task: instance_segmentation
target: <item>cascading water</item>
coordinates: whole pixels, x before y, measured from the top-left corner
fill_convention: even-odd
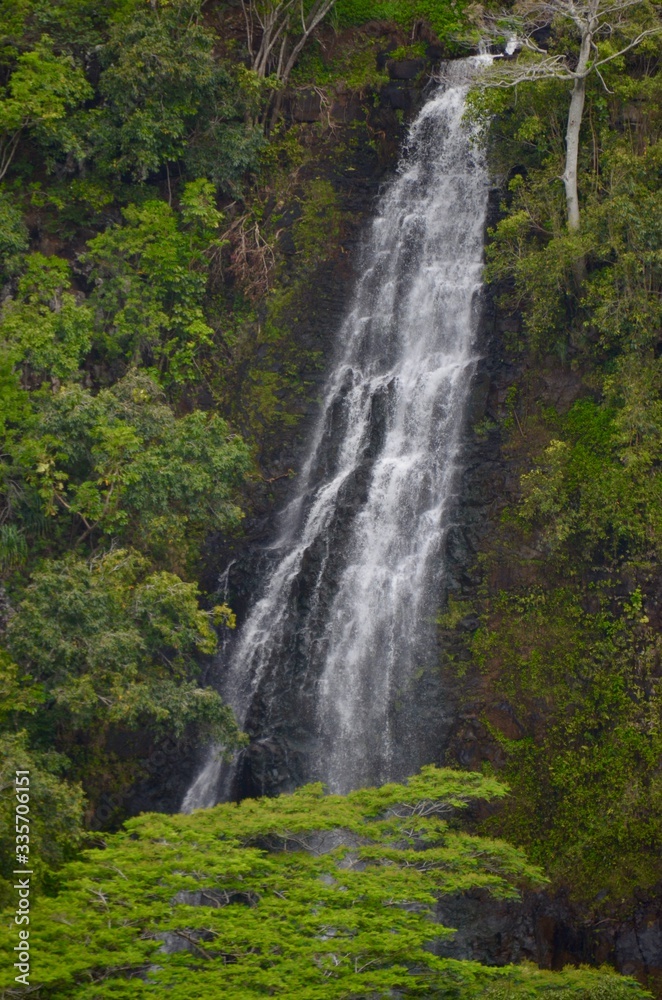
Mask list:
[[[272,563],[262,592],[245,621],[233,653],[223,693],[257,744],[276,744],[286,728],[288,748],[300,780],[324,780],[334,792],[400,778],[415,771],[430,753],[420,731],[421,705],[416,702],[417,680],[436,656],[434,617],[443,580],[443,541],[454,513],[454,490],[465,407],[474,366],[488,181],[483,157],[462,120],[469,81],[490,56],[479,56],[448,63],[445,81],[412,124],[399,174],[382,198],[366,244],[353,305],[340,331],[338,351],[296,496],[282,515],[280,535],[269,551]],[[185,796],[184,811],[211,805],[229,793],[233,771],[213,754]]]

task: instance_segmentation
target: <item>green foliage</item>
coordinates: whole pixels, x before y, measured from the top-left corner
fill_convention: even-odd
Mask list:
[[[661,500],[659,464],[659,363],[650,356],[625,354],[606,381],[607,395],[601,405],[586,399],[574,405],[563,419],[555,419],[555,436],[523,478],[521,500],[506,521],[507,531],[518,526],[538,547],[541,590],[523,595],[516,591],[494,595],[472,645],[474,654],[513,709],[520,737],[494,732],[506,756],[506,772],[516,792],[513,807],[496,822],[496,829],[529,847],[534,857],[582,899],[617,904],[636,887],[651,887],[657,882],[659,849],[662,845],[662,791],[657,768],[662,747],[660,727],[659,640],[645,612],[642,590],[631,583],[639,577],[645,587],[659,562]],[[617,598],[619,578],[632,595],[628,600]],[[553,587],[559,577],[576,581],[571,588]],[[606,582],[587,586],[586,578],[596,573]]]
[[[71,57],[54,55],[50,38],[44,36],[34,49],[19,55],[7,85],[0,94],[0,180],[4,177],[10,167],[23,132],[29,133],[32,138],[46,149],[53,145],[60,147],[66,152],[73,152],[76,148],[67,124],[67,117],[71,110],[93,96],[93,91],[81,70],[75,66]]]
[[[202,104],[195,128],[189,137],[184,159],[188,174],[194,177],[202,175],[209,178],[220,188],[236,196],[244,192],[246,175],[256,172],[260,156],[266,145],[263,129],[256,121],[271,92],[269,81],[260,80],[256,75],[241,64],[224,63],[216,68],[215,87]]]
[[[370,89],[375,90],[388,81],[388,75],[385,68],[380,69],[377,64],[377,57],[384,44],[383,38],[364,37],[359,33],[352,39],[351,44],[344,46],[329,59],[323,57],[322,53],[315,47],[304,50],[293,73],[293,81],[301,85],[310,84],[314,86],[328,88],[340,94],[349,90],[355,93],[363,94]]]
[[[116,441],[108,432],[96,450],[98,479],[93,484],[85,483],[79,487],[76,502],[81,505],[83,491],[92,487],[95,494],[91,506],[105,505],[112,479],[113,450],[119,447],[121,454],[115,475],[120,497],[102,515],[109,519],[105,531],[117,527],[113,522],[113,511],[139,545],[139,538],[148,539],[153,553],[162,558],[179,553],[195,555],[202,540],[210,531],[228,530],[237,526],[243,514],[233,501],[232,496],[250,465],[248,451],[241,440],[230,435],[228,425],[216,415],[207,415],[198,411],[174,421],[164,406],[165,426],[161,427],[160,440],[147,449],[137,447],[136,441]],[[131,461],[121,464],[127,449],[132,450]]]
[[[27,420],[21,435],[10,431],[5,440],[4,481],[5,516],[37,546],[45,535],[52,545],[56,539],[97,542],[105,536],[129,542],[162,564],[178,570],[195,565],[201,543],[208,532],[235,529],[243,516],[234,499],[251,464],[247,447],[217,414],[197,411],[177,419],[155,383],[145,375],[133,371],[114,386],[95,395],[78,385],[68,384],[33,395],[35,409],[27,418],[20,408],[25,399],[16,388],[13,411]]]
[[[588,280],[582,306],[591,313],[584,324],[605,350],[648,351],[655,344],[662,320],[661,290],[662,286],[662,241],[656,220],[662,211],[662,197],[659,187],[659,172],[662,161],[662,140],[657,137],[638,155],[624,144],[606,140],[601,167],[610,177],[601,198],[591,205],[588,222],[596,268]]]
[[[281,281],[271,292],[267,300],[267,311],[261,336],[269,352],[267,359],[279,358],[278,370],[255,371],[252,375],[246,407],[252,409],[252,417],[265,426],[295,426],[301,414],[283,406],[283,396],[303,398],[306,388],[300,373],[305,364],[315,364],[316,358],[310,353],[307,358],[292,341],[290,330],[292,319],[296,320],[303,311],[310,308],[309,292],[311,280],[316,270],[340,242],[343,220],[336,191],[328,180],[315,177],[304,186],[300,198],[301,213],[292,228],[295,251],[286,276],[281,268]]]
[[[511,996],[576,996],[591,1000],[646,996],[634,982],[601,972],[575,971],[556,976],[528,968],[491,969],[474,963],[438,959],[426,945],[449,932],[429,918],[437,896],[478,886],[499,897],[516,897],[518,884],[541,878],[520,853],[503,842],[467,835],[447,821],[451,811],[475,799],[502,797],[506,789],[491,778],[428,767],[406,784],[354,792],[345,797],[324,795],[321,785],[308,786],[289,796],[223,805],[188,816],[148,815],[129,821],[125,832],[107,838],[105,850],[93,850],[63,871],[58,895],[41,900],[31,914],[32,980],[47,998],[167,996],[177,998],[281,996],[302,999],[392,995],[463,998],[506,995],[498,989],[508,984]],[[0,933],[7,948],[15,943],[5,923]]]
[[[91,240],[83,260],[92,265],[92,278],[96,286],[92,299],[103,331],[103,347],[110,353],[151,366],[169,381],[180,382],[189,377],[199,351],[211,343],[213,332],[206,322],[202,306],[207,280],[208,259],[204,253],[212,247],[214,233],[222,216],[214,207],[211,184],[205,180],[186,185],[180,217],[163,201],[151,200],[124,208],[125,225],[113,227]]]
[[[662,846],[662,787],[658,766],[662,745],[659,723],[661,704],[658,678],[659,638],[642,610],[642,593],[637,591],[617,609],[585,611],[578,591],[567,587],[497,595],[490,601],[488,614],[472,640],[472,651],[482,669],[496,676],[496,693],[510,704],[521,736],[507,737],[494,730],[507,759],[505,774],[516,792],[509,809],[492,823],[503,834],[525,844],[537,861],[582,899],[620,902],[631,886],[650,887],[657,882],[659,853]],[[600,604],[600,590],[592,592],[593,604]],[[603,593],[603,604],[608,606],[609,593]]]
[[[442,4],[432,0],[337,0],[332,17],[338,26],[344,27],[363,24],[370,21],[380,20],[395,23],[405,28],[411,28],[416,21],[426,21],[440,38],[447,38],[467,27],[463,14],[466,4],[461,0]]]
[[[218,60],[214,54],[215,36],[202,22],[199,0],[147,5],[130,0],[116,0],[101,7],[86,0],[59,0],[58,4],[37,0],[26,0],[10,13],[0,14],[0,58],[11,71],[0,101],[0,179],[8,172],[17,153],[25,152],[26,138],[38,144],[49,169],[67,173],[92,165],[107,180],[120,174],[141,182],[160,169],[184,163],[192,176],[204,174],[226,190],[239,191],[245,173],[254,166],[265,137],[253,122],[264,100],[264,89],[242,65]],[[94,88],[82,72],[81,65],[94,66]],[[23,169],[30,170],[29,157],[19,157]]]
[[[16,365],[24,367],[38,379],[49,377],[59,379],[75,377],[81,363],[91,346],[93,314],[89,306],[77,304],[75,295],[69,291],[71,276],[69,262],[54,256],[46,257],[40,253],[32,253],[26,260],[25,267],[17,285],[16,298],[7,300],[0,315],[0,342]]]
[[[88,562],[70,557],[61,561],[49,561],[43,570],[36,572],[6,630],[7,649],[25,674],[43,687],[48,700],[44,710],[56,719],[63,719],[70,738],[84,730],[92,743],[102,741],[110,723],[134,728],[148,721],[159,724],[167,722],[179,733],[190,721],[202,719],[221,737],[231,743],[238,735],[229,711],[212,690],[196,688],[194,679],[198,671],[195,653],[210,655],[217,645],[209,614],[199,608],[197,586],[166,572],[149,572],[149,563],[134,551],[117,549]]]
[[[3,644],[14,651],[5,679],[14,708],[3,706],[0,723],[11,739],[25,729],[23,750],[37,768],[44,746],[58,747],[58,776],[82,780],[93,806],[100,790],[125,792],[140,769],[139,754],[169,734],[179,741],[216,733],[230,745],[238,739],[236,724],[214,691],[199,686],[200,662],[216,648],[215,627],[234,627],[234,614],[226,604],[205,612],[191,575],[199,572],[203,542],[212,533],[238,531],[245,477],[252,465],[249,450],[210,403],[203,373],[219,342],[210,320],[209,277],[221,249],[219,191],[239,196],[266,140],[258,123],[266,88],[238,60],[220,58],[218,32],[204,24],[198,0],[146,4],[131,0],[94,4],[87,0],[22,0],[0,6],[0,176],[8,175],[0,199],[0,278],[4,284],[0,320],[0,571],[10,602]],[[124,757],[111,750],[131,732],[142,734],[127,745]],[[71,784],[71,800],[80,805],[80,795]]]
[[[29,395],[20,385],[13,358],[4,345],[0,349],[0,433],[4,435],[8,424],[22,423],[26,418],[30,410]]]
[[[563,418],[553,418],[553,439],[536,458],[533,469],[522,476],[520,502],[507,513],[502,530],[512,553],[534,546],[536,560],[514,570],[516,580],[534,573],[540,589],[516,587],[487,596],[482,623],[471,644],[474,659],[490,677],[494,697],[506,700],[515,721],[515,732],[490,726],[505,758],[505,775],[512,783],[514,798],[511,808],[494,821],[492,828],[524,845],[552,875],[578,898],[597,907],[621,905],[636,888],[652,890],[659,877],[659,853],[662,846],[662,788],[658,775],[662,747],[658,633],[650,624],[646,608],[659,566],[661,528],[659,363],[649,354],[622,354],[606,381],[602,403],[586,400],[576,403]]]
[[[297,254],[302,256],[302,267],[312,267],[322,262],[330,241],[335,243],[340,236],[341,220],[338,197],[331,183],[327,180],[319,178],[309,182],[305,191],[301,215],[292,228]]]
[[[588,566],[608,561],[613,566],[624,560],[647,561],[659,555],[662,538],[662,481],[658,464],[662,424],[659,395],[661,369],[658,359],[638,356],[635,367],[627,355],[619,367],[619,375],[609,376],[608,387],[619,385],[628,395],[616,410],[587,401],[575,404],[561,424],[562,440],[554,439],[544,451],[538,465],[522,478],[522,500],[516,516],[524,526],[537,528],[553,555],[572,565],[579,555]],[[623,386],[624,364],[629,364],[629,381]]]
[[[129,11],[136,6],[135,0],[108,0],[101,6],[93,0],[6,0],[0,7],[0,36],[4,45],[0,50],[3,62],[13,64],[19,51],[40,38],[45,33],[51,38],[57,51],[80,59],[89,58],[97,46],[103,43],[108,22]]]
[[[15,770],[30,770],[30,812],[29,837],[33,888],[37,891],[47,884],[51,872],[75,854],[83,838],[83,794],[80,785],[64,782],[62,777],[67,761],[55,751],[36,752],[28,748],[26,732],[0,733],[0,889],[0,906],[9,906],[15,897],[12,886],[15,881],[13,870],[16,866],[15,784]],[[25,710],[25,689],[4,655],[0,652],[0,697],[6,707],[6,700],[10,700],[12,710]]]
[[[105,68],[99,86],[104,102],[97,115],[87,116],[94,154],[106,171],[132,174],[135,179],[144,180],[160,167],[184,159],[196,173],[203,171],[216,183],[233,188],[253,163],[263,141],[260,132],[244,120],[260,99],[247,72],[217,63],[213,56],[214,36],[201,22],[199,0],[180,0],[176,3],[138,8],[129,19],[121,19],[111,27],[104,53]]]
[[[302,327],[315,330],[317,309],[322,318],[326,302],[310,296],[310,289],[322,278],[329,259],[339,254],[346,221],[337,189],[328,178],[317,176],[298,183],[298,171],[311,157],[300,141],[301,130],[279,131],[262,159],[261,182],[267,186],[249,214],[240,218],[225,232],[229,243],[225,252],[234,282],[231,313],[222,316],[224,344],[232,361],[225,371],[215,370],[213,385],[216,397],[230,407],[233,420],[255,443],[258,457],[276,447],[281,436],[298,423],[309,404],[323,356],[309,333],[300,334]],[[284,209],[296,216],[287,234],[292,236],[293,252],[282,254],[280,242],[285,227],[282,223]],[[259,313],[251,304],[259,302]],[[332,156],[338,155],[334,144]]]
[[[28,234],[22,214],[9,195],[5,192],[0,192],[0,280],[15,272],[19,268],[23,253],[28,247]]]
[[[110,167],[122,173],[131,171],[141,181],[165,163],[179,160],[185,151],[187,133],[192,127],[201,103],[213,80],[214,70],[212,55],[213,38],[200,22],[198,2],[184,2],[137,10],[129,21],[121,20],[111,28],[109,40],[104,52],[106,64],[99,86],[105,105],[98,128],[104,158]]]
[[[623,1000],[632,995],[633,984],[614,975],[608,967],[597,972],[586,967],[571,970],[567,969],[552,976],[547,975],[534,968],[525,965],[510,982],[491,985],[480,995],[488,1000],[517,1000],[517,998],[550,997],[554,1000]]]

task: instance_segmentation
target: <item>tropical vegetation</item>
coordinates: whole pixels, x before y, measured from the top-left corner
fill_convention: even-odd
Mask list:
[[[0,736],[2,759],[0,904],[13,900],[13,774],[30,770],[36,981],[43,997],[218,996],[380,996],[616,998],[645,995],[636,984],[604,971],[494,970],[434,956],[445,930],[431,919],[438,895],[469,889],[511,898],[525,883],[568,894],[588,921],[625,916],[659,889],[662,828],[660,645],[661,450],[660,11],[647,0],[467,4],[437,0],[338,0],[334,3],[208,0],[22,0],[0,4]],[[238,545],[247,516],[270,510],[329,351],[317,327],[325,300],[310,293],[331,266],[341,268],[355,234],[354,178],[367,161],[376,178],[392,163],[406,124],[402,109],[381,114],[389,57],[421,66],[420,84],[442,55],[456,55],[488,35],[501,46],[514,32],[526,45],[512,64],[499,59],[472,96],[469,116],[487,147],[503,200],[488,239],[486,275],[508,331],[500,344],[511,384],[474,432],[498,447],[509,471],[508,490],[478,547],[474,575],[440,614],[446,668],[461,675],[481,734],[475,774],[428,770],[405,785],[330,797],[313,785],[290,797],[224,806],[188,817],[151,813],[122,825],[140,782],[158,783],[157,762],[213,740],[230,750],[244,739],[209,679],[209,663],[236,616],[216,589],[214,551]],[[464,827],[451,809],[478,798],[495,801]],[[573,90],[582,97],[568,178],[568,127]]]

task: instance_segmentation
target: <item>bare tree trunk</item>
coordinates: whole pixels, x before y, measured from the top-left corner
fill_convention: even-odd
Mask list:
[[[251,0],[241,0],[246,26],[248,50],[251,56],[251,67],[261,79],[269,75],[274,50],[278,43],[285,44],[290,26],[291,15],[295,0],[274,0],[273,4],[260,11]],[[259,35],[259,43],[256,47],[255,35]]]
[[[595,24],[592,17],[582,30],[580,54],[575,73],[567,122],[566,139],[566,157],[563,178],[565,189],[567,209],[567,224],[570,232],[578,232],[580,228],[580,213],[578,189],[578,159],[581,127],[586,95],[586,79]],[[586,262],[583,254],[574,263],[573,272],[576,289],[580,290],[586,278]]]
[[[580,215],[578,191],[578,160],[580,133],[586,94],[586,81],[594,28],[592,17],[583,27],[579,60],[576,68],[567,122],[566,139],[566,156],[563,180],[566,195],[568,227],[570,231],[578,231],[580,227]]]
[[[566,158],[563,179],[566,195],[568,228],[572,231],[577,231],[580,227],[580,215],[577,178],[580,131],[585,100],[586,82],[585,76],[574,80],[567,124],[566,139]]]
[[[23,131],[23,126],[20,126],[9,138],[5,143],[0,142],[0,182],[4,178],[10,167],[16,152],[21,135]]]
[[[601,58],[595,39],[613,35],[615,30],[626,23],[625,12],[638,7],[642,0],[520,0],[514,6],[520,20],[515,35],[521,47],[537,54],[536,62],[526,61],[521,67],[518,60],[502,63],[498,73],[484,75],[482,86],[513,86],[537,80],[552,79],[573,80],[567,121],[565,166],[563,176],[567,209],[567,228],[570,233],[579,233],[581,222],[578,189],[578,163],[580,134],[586,94],[586,80],[591,73],[596,73],[603,83],[600,68],[635,48],[646,38],[662,33],[659,22],[642,30],[621,48]],[[551,54],[537,42],[535,35],[541,24],[550,26],[557,18],[574,28],[580,39],[580,51],[575,69],[568,54]],[[578,290],[585,280],[586,266],[584,257],[580,256],[573,267]],[[498,36],[503,38],[503,26],[500,15],[495,18],[489,14],[482,24],[487,26],[487,32],[498,30]]]
[[[335,4],[336,0],[316,0],[306,17],[303,13],[303,2],[301,6],[301,18],[303,34],[294,46],[282,71],[281,81],[286,84],[299,55],[311,34]]]
[[[302,35],[294,44],[288,54],[288,36],[284,35],[276,69],[276,74],[281,86],[280,90],[273,96],[270,110],[266,117],[267,127],[267,135],[273,126],[281,110],[284,89],[287,85],[291,73],[301,52],[314,30],[322,21],[335,4],[336,0],[314,0],[313,4],[306,15],[304,8],[303,0],[300,1],[300,14]]]

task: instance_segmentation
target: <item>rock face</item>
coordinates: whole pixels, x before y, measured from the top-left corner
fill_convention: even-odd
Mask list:
[[[456,495],[457,464],[463,462],[464,413],[475,366],[487,188],[485,157],[470,141],[463,123],[464,102],[473,75],[481,70],[486,57],[478,56],[454,63],[447,86],[435,91],[415,119],[407,140],[409,153],[394,181],[384,193],[366,237],[351,307],[334,337],[338,347],[324,391],[325,398],[294,495],[266,545],[256,549],[255,599],[241,629],[222,691],[252,740],[242,757],[233,789],[212,767],[196,782],[185,808],[211,804],[221,795],[271,794],[292,789],[303,780],[324,780],[335,791],[402,778],[430,760],[440,761],[455,710],[452,691],[438,671],[435,620],[447,574],[440,550],[450,528],[452,562],[467,562]],[[487,379],[481,374],[468,410],[473,415],[486,404]]]
[[[442,900],[435,915],[442,924],[459,929],[453,939],[438,944],[435,949],[439,956],[475,960],[498,966],[512,962],[531,961],[544,968],[559,970],[568,964],[613,965],[623,974],[634,976],[653,990],[662,986],[662,908],[659,901],[638,904],[629,920],[602,920],[597,924],[582,918],[576,909],[565,899],[541,893],[525,894],[521,902],[491,900],[479,891],[462,897]]]
[[[611,920],[595,925],[566,900],[539,893],[525,895],[520,903],[489,900],[479,893],[443,900],[436,915],[444,925],[459,928],[454,939],[439,946],[440,954],[498,964],[528,960],[554,970],[573,963],[609,964],[652,985],[662,982],[662,913],[659,902],[641,901],[627,921]],[[479,334],[480,361],[474,376],[466,417],[455,521],[445,545],[446,589],[454,595],[472,597],[480,580],[474,568],[476,556],[505,495],[513,489],[513,474],[502,452],[499,425],[506,411],[506,391],[518,374],[504,355],[503,335],[518,331],[519,317],[500,315],[492,298],[485,295]],[[378,156],[366,143],[353,159],[352,169],[335,178],[344,206],[353,218],[343,240],[344,253],[322,264],[305,313],[296,319],[293,335],[307,348],[320,349],[327,360],[354,282],[353,266],[365,219],[369,219],[381,184],[397,161],[403,130],[394,112],[410,113],[421,105],[420,68],[411,61],[388,63],[390,82],[383,87],[370,126],[386,135]],[[312,705],[301,692],[306,660],[299,649],[297,666],[285,686],[263,688],[246,723],[249,731],[274,734],[252,742],[237,771],[232,794],[241,797],[290,790],[303,780]],[[312,404],[297,429],[282,440],[270,459],[275,480],[258,497],[243,541],[216,546],[212,563],[223,576],[224,596],[241,617],[274,556],[265,547],[273,529],[273,515],[292,495],[293,481],[278,477],[283,470],[300,468],[302,448],[317,410]],[[433,736],[435,762],[446,763],[451,759],[466,768],[477,767],[494,752],[480,719],[463,705],[462,682],[443,673],[424,671],[419,682],[420,728]],[[158,772],[141,786],[130,805],[133,812],[149,809],[176,810],[205,749],[198,753],[168,754],[168,782]],[[578,391],[576,376],[552,370],[545,391],[563,408],[571,404]],[[300,94],[288,109],[293,122],[317,122],[327,113],[315,92]],[[330,114],[340,126],[348,126],[365,116],[365,104],[355,95],[348,95],[334,103]],[[203,680],[211,684],[223,671],[232,648],[230,639],[219,661],[209,665]],[[489,226],[496,220],[500,191],[492,193]],[[296,600],[305,604],[307,588],[304,574]],[[342,546],[342,525],[338,525],[331,549]],[[460,626],[470,632],[477,624],[469,617]],[[507,727],[508,706],[503,705],[501,722]],[[352,486],[358,498],[363,485],[359,480]],[[311,553],[308,574],[314,574],[314,557]],[[321,367],[317,378],[320,385],[324,374]]]
[[[424,71],[426,64],[424,59],[421,58],[417,59],[389,60],[386,64],[390,79],[396,80],[413,81],[420,77]]]
[[[202,584],[208,592],[220,591],[241,620],[272,558],[266,546],[273,537],[275,515],[291,498],[312,424],[319,410],[319,396],[338,330],[356,281],[356,261],[366,223],[370,220],[382,185],[397,165],[405,129],[384,90],[375,102],[350,91],[338,97],[331,108],[322,107],[316,91],[303,91],[286,102],[285,111],[292,122],[312,124],[309,136],[313,176],[324,175],[336,190],[344,222],[340,247],[329,248],[328,256],[318,265],[301,306],[286,316],[297,350],[323,359],[305,373],[310,387],[298,422],[283,433],[271,434],[263,443],[260,461],[266,481],[254,487],[252,511],[239,540],[211,537],[208,550],[208,573]],[[145,751],[145,775],[134,788],[128,801],[109,800],[100,807],[99,826],[124,807],[131,815],[143,811],[177,811],[206,748],[168,740],[167,746]],[[237,782],[238,794],[274,793],[301,783],[303,773],[296,726],[305,720],[284,693],[279,712],[286,730],[278,747],[268,739],[251,747]],[[281,251],[285,259],[286,281],[289,258],[297,258],[293,233],[302,211],[296,202],[284,208],[279,222]],[[234,637],[230,634],[218,659],[204,666],[200,682],[216,686],[223,675]],[[420,105],[422,92],[416,84],[400,83],[407,92],[407,107]],[[256,705],[253,726],[262,728],[268,711]],[[300,174],[304,183],[307,176],[305,167]]]

